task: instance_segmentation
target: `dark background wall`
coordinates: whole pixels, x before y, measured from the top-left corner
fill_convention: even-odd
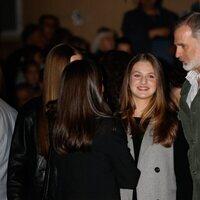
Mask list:
[[[80,34],[87,38],[85,39],[92,40],[96,30],[99,26],[105,25],[110,27],[116,30],[120,35],[120,27],[123,15],[126,11],[132,8],[137,4],[137,0],[33,0],[24,0],[23,7],[23,20],[25,24],[31,21],[36,21],[39,15],[43,13],[52,13],[56,15],[60,18],[62,25],[67,27],[71,29],[75,34]],[[164,0],[163,5],[168,8],[179,14],[180,14],[187,10],[190,6],[196,0]],[[74,10],[79,10],[81,18],[83,20],[81,25],[77,26],[72,22],[71,16]]]
[[[114,29],[120,36],[121,32],[121,24],[124,13],[128,10],[134,8],[137,4],[137,0],[7,0],[1,8],[5,9],[3,18],[4,28],[9,27],[13,27],[17,29],[13,35],[8,34],[4,34],[1,38],[0,49],[0,58],[5,56],[11,51],[19,45],[19,38],[18,36],[23,26],[29,23],[36,22],[41,14],[48,13],[56,15],[60,19],[61,25],[65,27],[70,29],[74,34],[82,36],[90,42],[92,42],[94,38],[96,30],[101,26],[107,26]],[[163,5],[167,8],[175,12],[180,15],[187,11],[190,7],[196,0],[164,0]],[[12,4],[16,4],[18,2],[17,6],[19,7],[18,12],[14,11]],[[13,23],[14,19],[18,24],[17,28]],[[6,14],[8,22],[6,22]],[[10,9],[8,7],[10,3]]]

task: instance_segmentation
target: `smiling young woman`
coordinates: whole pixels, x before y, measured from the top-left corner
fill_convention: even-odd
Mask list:
[[[121,199],[148,200],[158,199],[169,200],[190,200],[192,192],[192,183],[187,156],[188,145],[184,136],[179,122],[177,118],[176,108],[171,100],[167,96],[165,92],[165,81],[162,67],[157,59],[151,54],[139,54],[132,59],[129,64],[125,73],[122,87],[121,100],[121,117],[127,132],[128,145],[140,171],[142,172],[136,189],[133,193],[128,190],[121,190]]]

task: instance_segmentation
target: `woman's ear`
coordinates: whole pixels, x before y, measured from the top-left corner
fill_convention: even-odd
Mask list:
[[[70,59],[70,63],[71,62],[78,60],[81,60],[82,58],[83,57],[79,54],[74,54],[76,55],[72,55]]]

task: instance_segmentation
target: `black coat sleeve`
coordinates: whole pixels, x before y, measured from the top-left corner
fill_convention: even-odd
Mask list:
[[[46,174],[45,173],[44,188],[44,194],[43,192],[42,200],[56,200],[55,195],[58,189],[57,186],[57,180],[56,182],[57,176],[57,172],[56,168],[54,164],[54,156],[55,152],[52,145],[51,144],[49,151],[47,163]]]
[[[88,166],[88,159],[89,157],[89,162],[93,163],[92,160],[96,160],[97,158],[92,156],[97,156],[102,155],[98,158],[107,158],[102,160],[110,169],[109,174],[114,174],[115,180],[117,182],[112,182],[113,180],[108,178],[109,181],[111,181],[111,184],[119,186],[121,188],[128,188],[132,189],[136,187],[139,177],[140,173],[136,166],[134,161],[127,146],[126,135],[120,121],[113,119],[108,119],[98,120],[98,125],[96,129],[95,135],[91,147],[91,151],[87,152],[91,155],[87,154],[87,158],[83,163],[87,164],[84,166]],[[63,188],[59,188],[59,184],[63,185],[58,177],[59,176],[58,172],[61,171],[60,167],[63,168],[59,163],[60,160],[64,161],[68,156],[61,158],[52,148],[48,162],[48,171],[46,174],[46,178],[45,182],[46,188],[45,194],[43,200],[54,200],[59,199],[59,195],[62,195]],[[90,169],[93,175],[98,171],[101,173],[97,175],[106,178],[107,178],[105,172],[102,168],[107,170],[108,167],[104,168],[104,164],[99,163],[100,165]],[[80,175],[78,180],[81,181],[81,177],[87,178],[87,184],[92,178],[90,172],[86,177],[85,174],[78,174]],[[70,155],[78,162],[79,158],[85,156],[78,153],[78,158],[74,155]],[[83,188],[88,186],[83,185],[82,188]],[[88,172],[88,167],[85,171]],[[64,174],[62,177],[65,178]],[[73,170],[69,172],[72,173]]]
[[[100,131],[104,134],[100,134],[101,139],[98,140],[99,149],[102,149],[107,156],[108,156],[111,161],[112,165],[114,169],[115,175],[120,188],[123,188],[132,189],[136,187],[140,174],[139,170],[137,169],[136,164],[131,155],[130,152],[129,148],[127,146],[127,141],[126,134],[123,128],[121,121],[117,119],[111,121],[111,126],[107,127],[102,126],[101,124],[102,131]]]

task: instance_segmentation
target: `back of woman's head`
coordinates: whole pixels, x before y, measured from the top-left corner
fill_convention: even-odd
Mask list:
[[[102,78],[100,73],[97,68],[92,62],[83,60],[71,62],[63,72],[61,83],[60,94],[58,100],[57,114],[57,118],[55,123],[54,134],[54,145],[57,151],[61,153],[66,153],[72,151],[76,151],[83,150],[91,144],[94,133],[94,121],[96,117],[104,117],[108,116],[108,112],[104,104],[102,97]]]
[[[101,111],[102,97],[102,77],[100,72],[99,72],[97,67],[90,61],[82,60],[78,60],[80,61],[75,61],[69,64],[67,68],[64,70],[61,82],[61,87],[59,101],[61,104],[59,105],[65,104],[65,109],[67,105],[68,109],[69,107],[68,113],[72,109],[76,109],[77,112],[80,109],[82,109],[82,114],[87,114],[86,110],[91,111],[91,113],[97,114],[98,116],[100,109]],[[72,114],[78,114],[73,112]]]
[[[48,54],[46,59],[44,71],[44,81],[43,79],[44,85],[44,100],[45,104],[52,100],[56,100],[58,96],[58,92],[60,85],[60,81],[62,73],[66,65],[68,65],[70,62],[70,58],[74,55],[79,53],[72,47],[67,44],[63,43],[58,45],[57,45],[51,49],[51,50]]]

